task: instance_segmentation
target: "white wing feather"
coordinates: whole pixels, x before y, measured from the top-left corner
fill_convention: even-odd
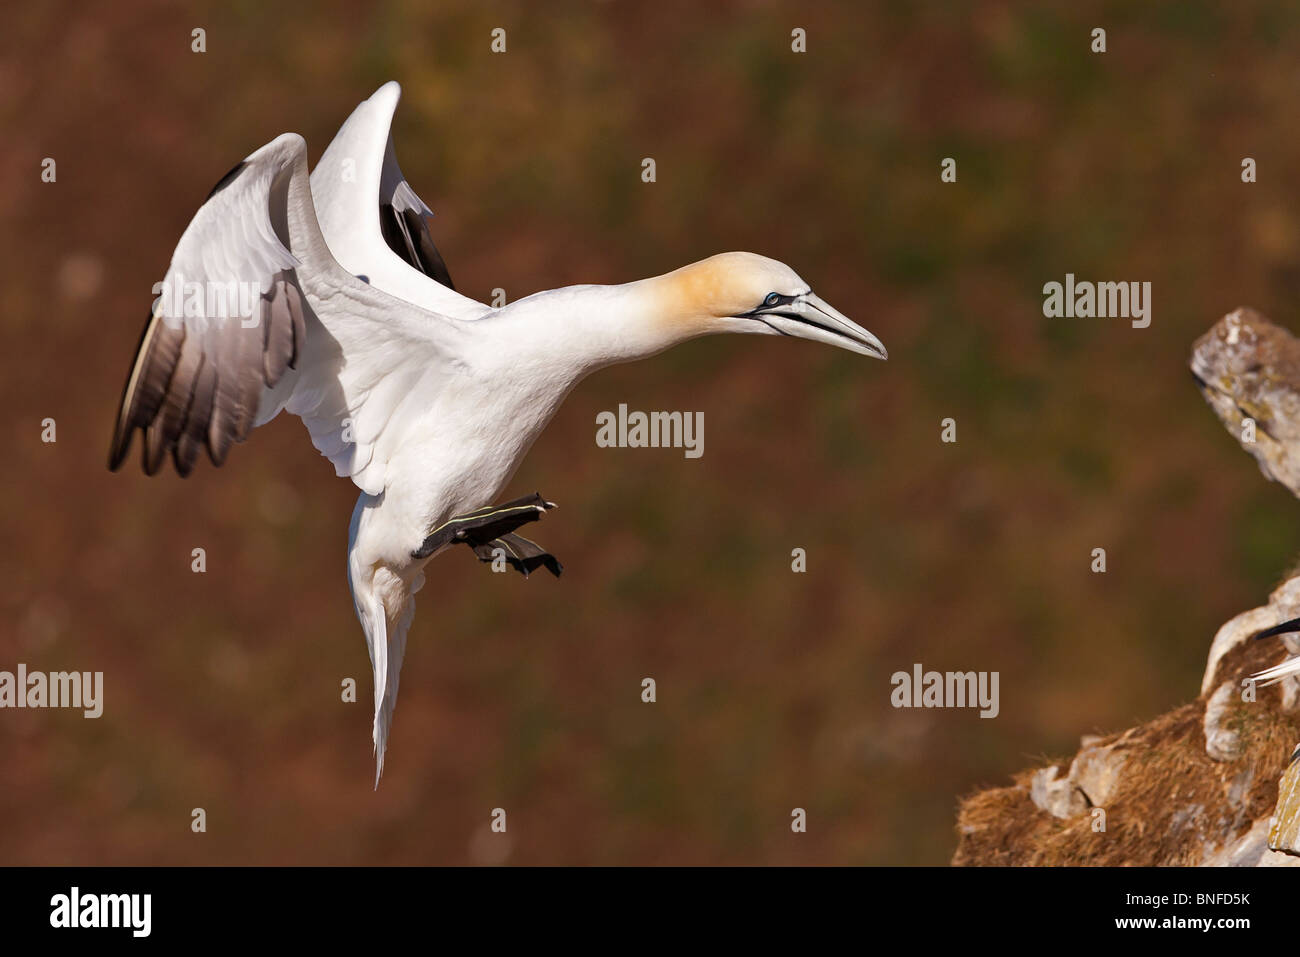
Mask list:
[[[360,104],[346,120],[312,172],[311,183],[322,232],[339,265],[355,275],[366,277],[369,283],[411,303],[460,320],[474,320],[494,312],[493,308],[453,291],[404,261],[385,242],[380,224],[381,204],[386,203],[431,215],[431,211],[406,181],[396,161],[390,130],[401,89],[397,82],[389,82]]]
[[[167,395],[178,394],[175,428],[163,429],[158,441],[169,449],[183,436],[184,409],[194,410],[193,394],[204,365],[217,372],[207,441],[215,462],[224,458],[215,426],[234,418],[233,441],[242,441],[252,426],[263,424],[284,408],[304,419],[315,446],[334,464],[337,475],[350,477],[365,492],[376,495],[383,491],[387,464],[400,446],[401,435],[463,361],[459,321],[414,306],[352,276],[335,262],[319,230],[307,180],[305,142],[295,134],[286,134],[249,156],[240,170],[204,203],[181,237],[167,280],[221,285],[234,281],[252,284],[262,298],[263,322],[247,330],[238,317],[170,316],[162,303],[144,342],[123,403],[122,433],[114,444],[118,462],[136,426],[147,430],[167,417]],[[295,342],[289,369],[274,378],[263,373],[274,325],[270,296],[283,287],[302,301],[304,342]],[[140,386],[152,383],[156,394],[142,394]]]

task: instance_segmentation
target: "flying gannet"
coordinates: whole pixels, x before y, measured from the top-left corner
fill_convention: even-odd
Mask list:
[[[285,409],[302,419],[316,448],[361,489],[349,528],[348,579],[373,666],[376,788],[382,771],[404,652],[425,565],[434,554],[461,542],[486,561],[497,553],[525,575],[539,567],[562,571],[554,556],[514,531],[554,506],[537,494],[492,507],[536,438],[576,383],[601,367],[650,356],[686,340],[713,333],[754,333],[811,339],[884,360],[882,342],[820,299],[790,267],[746,252],[723,253],[657,277],[618,285],[581,285],[543,291],[495,309],[457,293],[427,228],[431,212],[407,183],[396,161],[390,130],[401,87],[391,81],[356,108],[309,176],[305,140],[287,132],[254,152],[221,179],[182,234],[146,325],[121,398],[108,467],[119,468],[137,428],[143,432],[143,471],[154,475],[169,454],[179,475],[189,475],[202,448],[219,467],[234,444]],[[254,294],[243,310],[228,307],[250,288]]]

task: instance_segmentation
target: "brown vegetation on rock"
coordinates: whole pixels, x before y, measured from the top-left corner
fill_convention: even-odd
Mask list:
[[[1016,774],[1014,786],[981,791],[963,800],[958,816],[959,843],[952,862],[957,865],[1208,865],[1264,866],[1300,864],[1300,681],[1294,676],[1261,688],[1250,677],[1279,661],[1279,643],[1252,641],[1258,631],[1300,615],[1300,577],[1293,571],[1263,607],[1244,612],[1223,626],[1212,641],[1201,692],[1197,700],[1120,734],[1087,737],[1075,759]],[[1289,464],[1300,454],[1300,367],[1295,360],[1300,343],[1251,309],[1238,309],[1224,317],[1194,345],[1191,367],[1206,400],[1270,478],[1277,478],[1300,495],[1300,486],[1290,480]],[[1259,414],[1259,444],[1244,420]],[[1300,653],[1293,635],[1283,645],[1290,654]]]

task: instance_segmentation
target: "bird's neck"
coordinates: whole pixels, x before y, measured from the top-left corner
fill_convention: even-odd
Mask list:
[[[572,356],[580,377],[607,366],[649,357],[685,341],[721,330],[719,322],[708,314],[708,309],[687,293],[677,272],[620,285],[571,287],[556,291],[557,324],[562,324],[565,333],[558,345]]]

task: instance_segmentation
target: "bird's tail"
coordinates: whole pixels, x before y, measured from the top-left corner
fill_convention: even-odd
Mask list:
[[[1300,675],[1300,656],[1292,656],[1277,665],[1264,670],[1251,677],[1265,687],[1294,675]],[[1300,618],[1295,618],[1282,623],[1260,632],[1253,637],[1256,641],[1286,634],[1300,632]]]
[[[414,616],[414,591],[418,589],[420,582],[409,588],[397,575],[382,567],[373,572],[368,581],[359,581],[356,570],[350,568],[351,582],[357,614],[365,633],[373,671],[374,711],[372,735],[376,760],[375,789],[382,775],[385,754],[399,687],[399,681],[408,632]]]

